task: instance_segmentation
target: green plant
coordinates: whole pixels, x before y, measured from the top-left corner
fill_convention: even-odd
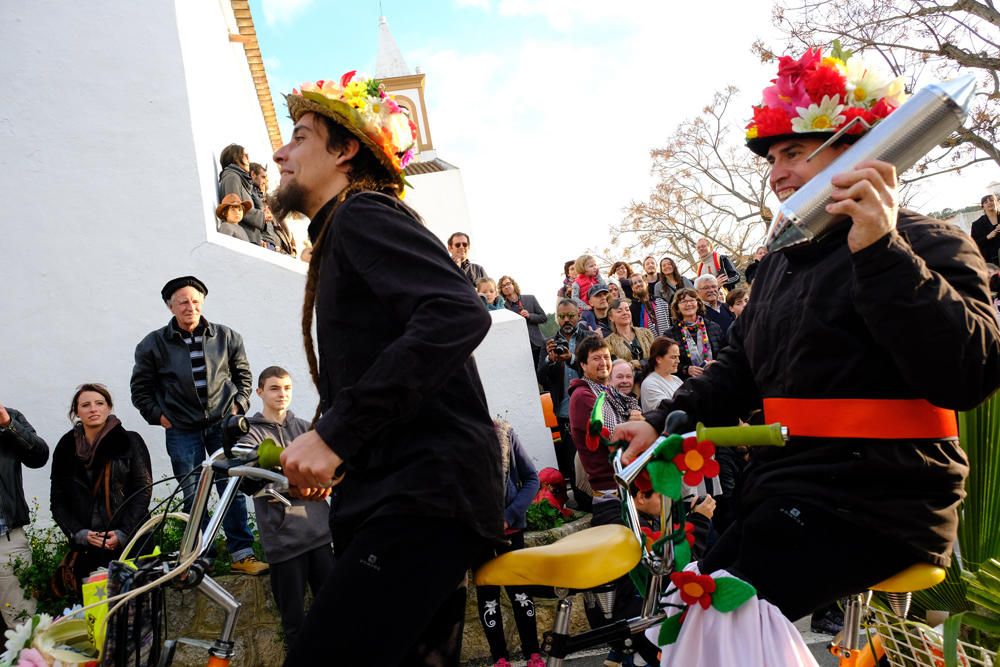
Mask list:
[[[537,531],[546,530],[565,524],[565,519],[561,512],[552,505],[547,500],[539,500],[531,504],[526,511],[526,521],[528,530]]]
[[[69,550],[68,540],[56,525],[44,525],[38,521],[39,506],[37,499],[33,499],[29,511],[29,522],[24,528],[31,554],[30,562],[18,556],[11,560],[12,569],[26,595],[37,598],[39,612],[57,614],[70,605],[68,598],[57,598],[51,594],[49,583],[58,565]]]

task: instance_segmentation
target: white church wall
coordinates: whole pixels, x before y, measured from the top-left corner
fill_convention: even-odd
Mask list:
[[[475,357],[491,414],[506,420],[511,424],[538,469],[557,466],[551,435],[544,422],[525,320],[510,310],[490,311],[493,322],[488,336],[476,350]]]
[[[455,169],[407,177],[413,187],[406,190],[405,202],[417,211],[422,217],[426,226],[444,243],[453,232],[462,231],[473,237],[473,250],[475,246],[475,233],[468,210],[461,170]],[[474,251],[471,257],[475,261]]]

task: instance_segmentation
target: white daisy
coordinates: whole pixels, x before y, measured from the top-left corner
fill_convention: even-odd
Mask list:
[[[890,84],[882,73],[874,69],[859,55],[854,55],[846,62],[847,100],[852,106],[870,107],[885,95],[886,89]]]
[[[846,121],[846,117],[840,114],[845,106],[838,104],[839,94],[832,97],[824,96],[820,104],[812,104],[807,108],[797,106],[798,118],[792,118],[792,131],[801,133],[810,132],[832,131]]]

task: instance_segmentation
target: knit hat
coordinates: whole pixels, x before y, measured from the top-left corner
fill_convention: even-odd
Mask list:
[[[380,82],[374,79],[354,78],[355,70],[344,74],[339,81],[321,80],[314,83],[304,83],[285,97],[293,122],[297,122],[304,113],[313,112],[326,116],[348,130],[373,152],[382,165],[405,185],[403,171],[414,155],[413,148],[417,134],[416,126],[390,95],[386,94]]]
[[[779,57],[777,76],[763,92],[763,101],[753,108],[753,120],[747,125],[746,142],[751,151],[764,158],[773,143],[795,137],[804,137],[828,139],[836,133],[847,128],[842,137],[851,143],[901,105],[907,98],[902,77],[890,79],[864,61],[862,57],[845,50],[835,41],[829,56],[824,57],[820,48],[811,48],[797,60],[789,56]]]

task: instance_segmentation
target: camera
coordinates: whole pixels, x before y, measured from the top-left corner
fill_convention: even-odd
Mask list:
[[[569,351],[569,349],[565,342],[556,342],[554,349],[554,353],[559,356],[566,355]]]

